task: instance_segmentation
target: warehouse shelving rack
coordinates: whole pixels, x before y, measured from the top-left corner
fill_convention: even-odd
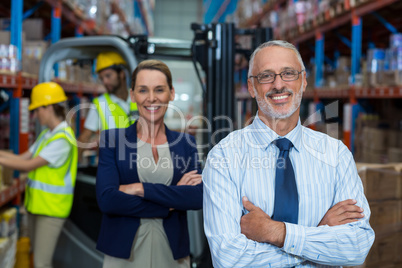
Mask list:
[[[75,36],[92,35],[102,34],[93,22],[87,19],[81,14],[70,6],[68,1],[52,0],[42,1],[36,4],[29,10],[23,12],[24,0],[12,0],[10,3],[10,43],[17,48],[17,59],[21,62],[22,54],[22,26],[23,20],[31,15],[44,4],[51,8],[50,29],[50,38],[52,43],[56,42],[60,39],[62,26],[61,19],[65,19],[70,23],[75,25]],[[38,78],[20,71],[16,73],[6,72],[0,72],[0,88],[8,89],[12,91],[12,97],[10,100],[10,148],[17,154],[28,150],[28,133],[21,132],[21,100],[24,95],[24,91],[32,89],[38,82]],[[86,94],[95,96],[104,92],[104,88],[99,85],[86,83],[74,83],[56,80],[65,90],[66,92],[75,96],[81,97]],[[6,187],[0,190],[0,207],[12,200],[16,204],[20,203],[21,194],[25,188],[25,181],[19,179],[19,173],[14,174],[15,179],[12,185]]]
[[[11,44],[17,48],[17,59],[21,62],[22,46],[22,24],[24,19],[34,14],[47,19],[45,22],[46,29],[51,31],[45,38],[51,41],[52,44],[60,41],[62,35],[64,37],[98,36],[103,34],[92,19],[87,19],[82,12],[71,5],[72,1],[64,0],[44,0],[40,1],[32,0],[11,0],[8,3],[3,1],[0,5],[0,12],[6,16],[11,18],[10,30],[11,34]],[[10,121],[10,148],[17,154],[28,150],[28,133],[22,133],[21,122],[21,118],[28,115],[26,109],[21,107],[27,104],[26,100],[22,98],[29,95],[31,89],[38,83],[44,82],[37,78],[31,75],[20,72],[14,73],[6,72],[4,73],[0,72],[0,87],[8,90],[12,97],[9,101]],[[91,97],[95,97],[100,94],[104,93],[104,89],[101,85],[88,83],[73,83],[62,81],[57,79],[57,68],[54,68],[56,78],[52,80],[60,84],[75,104],[79,103],[84,95]],[[149,34],[152,34],[148,7],[137,0],[133,4],[135,8],[133,16],[141,19]],[[163,40],[154,40],[157,51],[163,54],[169,51],[178,57],[181,55],[174,43],[170,44],[169,43],[163,44]],[[123,22],[124,13],[116,3],[113,8]],[[77,137],[81,127],[80,120],[77,120]],[[14,176],[18,181],[19,174],[15,172]],[[76,117],[80,118],[80,111],[77,111]],[[5,191],[8,197],[9,190],[8,187]],[[100,48],[92,53],[99,53]],[[14,194],[20,194],[14,191],[10,191]],[[2,192],[4,191],[0,190],[0,201]],[[26,114],[21,116],[21,111]],[[127,24],[125,28],[129,28]]]
[[[275,39],[281,39],[289,41],[298,46],[302,54],[305,47],[301,49],[302,45],[308,41],[314,40],[314,50],[315,78],[313,90],[307,90],[304,95],[304,99],[312,99],[317,108],[321,99],[341,99],[350,102],[344,105],[344,122],[348,122],[344,126],[344,142],[353,153],[354,147],[354,135],[355,121],[358,115],[357,99],[371,99],[402,98],[402,87],[398,86],[378,87],[360,87],[356,85],[356,74],[360,74],[360,61],[362,57],[362,44],[368,42],[363,40],[363,31],[362,18],[371,15],[375,15],[384,29],[391,30],[394,34],[397,29],[383,19],[378,19],[378,15],[374,13],[393,5],[397,5],[400,9],[400,1],[396,0],[345,0],[332,7],[324,13],[315,17],[313,21],[306,22],[302,25],[291,29],[279,36],[275,36]],[[349,32],[352,40],[341,40],[350,45],[351,59],[351,85],[345,89],[338,90],[332,89],[327,89],[322,87],[325,51],[325,34],[332,32],[339,27],[347,28],[348,23],[350,25]],[[286,5],[287,0],[273,0],[266,3],[262,8],[262,12],[255,14],[244,23],[243,27],[260,26],[265,15],[272,10],[277,10],[278,7]],[[245,93],[235,95],[237,99],[246,99],[251,97]]]
[[[328,98],[332,99],[333,98],[342,98],[346,99],[349,98],[353,103],[352,99],[367,98],[377,99],[386,98],[402,98],[402,87],[395,86],[389,87],[383,87],[378,87],[374,88],[370,87],[350,87],[347,89],[342,90],[328,89],[319,89],[309,90],[304,93],[304,98],[313,99],[317,101],[320,99]]]
[[[12,201],[16,204],[21,204],[20,195],[25,189],[25,180],[21,180],[18,179],[14,180],[13,184],[4,189],[0,191],[0,207],[4,206],[6,204],[11,201]]]

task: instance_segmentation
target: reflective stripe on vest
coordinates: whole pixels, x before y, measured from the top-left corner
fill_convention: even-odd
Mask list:
[[[72,207],[74,188],[77,174],[78,156],[78,152],[75,137],[73,131],[70,127],[66,127],[55,132],[52,136],[45,140],[45,135],[49,129],[44,130],[38,137],[38,141],[33,153],[33,157],[38,156],[41,150],[51,142],[61,139],[66,139],[72,145],[69,156],[61,166],[52,168],[46,165],[29,172],[26,186],[25,201],[25,206],[30,213],[55,217],[65,218],[69,215]]]
[[[27,185],[32,188],[40,190],[51,193],[58,194],[71,194],[74,192],[74,188],[72,185],[68,186],[57,186],[51,185],[37,181],[29,179],[27,181]]]
[[[98,112],[101,123],[101,130],[111,129],[118,128],[125,128],[129,126],[135,122],[135,116],[138,111],[136,103],[130,103],[130,112],[128,116],[127,114],[121,106],[114,102],[113,102],[108,93],[106,93],[101,96],[93,100]]]

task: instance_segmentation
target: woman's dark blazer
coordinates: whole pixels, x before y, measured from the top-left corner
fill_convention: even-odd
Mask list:
[[[189,256],[189,237],[186,210],[197,210],[202,208],[202,184],[195,186],[180,186],[176,185],[185,173],[194,170],[201,171],[194,137],[187,134],[171,131],[166,126],[166,134],[169,145],[174,171],[172,182],[170,186],[162,184],[143,183],[144,191],[144,198],[119,192],[119,186],[133,183],[140,182],[137,171],[137,149],[136,144],[137,138],[136,123],[125,129],[115,129],[102,131],[99,149],[99,159],[96,184],[97,201],[102,213],[102,222],[97,244],[97,249],[110,256],[121,258],[129,258],[135,235],[140,224],[140,218],[163,218],[163,225],[175,260]],[[175,209],[170,212],[170,208]]]

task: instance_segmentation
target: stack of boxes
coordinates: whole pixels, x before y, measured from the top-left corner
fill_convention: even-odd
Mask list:
[[[78,17],[82,17],[86,25],[99,31],[104,34],[116,34],[127,38],[131,34],[144,34],[148,31],[151,36],[154,31],[153,28],[153,20],[152,13],[156,1],[136,1],[140,3],[134,5],[133,0],[63,0],[64,4],[70,7]],[[136,17],[136,15],[141,13],[144,13],[141,18]],[[140,10],[134,10],[134,6],[142,9]],[[146,27],[143,22],[143,21],[145,21]]]
[[[24,75],[24,76],[28,76],[32,75],[34,77],[38,77],[39,74],[40,64],[41,59],[45,52],[48,46],[48,42],[42,41],[36,40],[38,41],[26,40],[24,47],[23,45],[22,58],[22,69],[21,69]]]
[[[385,51],[384,49],[376,48],[371,48],[373,49],[368,49],[367,54],[367,70],[369,82],[368,81],[369,86],[377,87],[381,85],[384,81],[385,61]]]
[[[389,127],[392,124],[385,122],[381,122],[378,118],[378,116],[370,115],[362,115],[356,120],[355,147],[354,157],[357,161],[367,163],[402,163],[402,131],[397,129],[393,129]]]
[[[334,18],[343,14],[352,7],[358,6],[364,4],[370,0],[351,0],[347,1],[341,0],[300,0],[298,1],[286,1],[286,5],[280,5],[281,1],[273,1],[271,9],[261,20],[261,27],[272,27],[274,31],[274,36],[284,39],[298,36],[302,33],[308,31],[319,25],[329,22]],[[367,61],[362,61],[361,74],[357,74],[355,78],[355,85],[367,87],[398,86],[402,86],[402,34],[398,33],[390,36],[389,48],[385,49],[381,48],[372,48],[367,50]],[[319,87],[327,87],[337,89],[348,88],[350,84],[350,70],[351,62],[350,57],[340,57],[337,61],[336,68],[331,66],[329,71],[325,71],[324,77],[325,79]],[[249,19],[253,17],[253,14],[258,14],[262,12],[264,4],[262,0],[241,0],[238,3],[236,12],[232,20],[242,26],[246,26]],[[314,75],[312,73],[310,82],[314,82]],[[315,83],[309,83],[309,88],[313,88]],[[259,7],[257,9],[253,8],[255,6]]]
[[[378,48],[373,48],[368,50],[367,57],[367,70],[369,82],[368,84],[375,87],[388,86],[402,86],[402,34],[394,34],[390,36],[390,42],[389,48],[384,49]]]
[[[23,26],[23,30],[26,39],[23,44],[22,55],[22,72],[26,75],[32,75],[35,77],[37,77],[39,73],[39,68],[41,59],[45,52],[49,44],[45,41],[43,41],[44,37],[44,29],[43,20],[38,18],[24,20]]]
[[[343,87],[348,87],[350,83],[349,84],[349,80],[351,73],[351,62],[350,57],[347,57],[343,56],[338,58],[337,67],[334,72],[335,76],[335,80],[336,82],[335,87],[339,89]]]
[[[8,72],[15,73],[22,70],[24,76],[30,76],[37,77],[39,72],[40,61],[46,50],[49,45],[49,41],[44,41],[44,20],[40,18],[33,18],[25,19],[23,23],[22,46],[22,59],[20,63],[17,59],[16,47],[10,44],[10,18],[1,18],[0,23],[0,72]],[[94,25],[101,28],[99,31],[105,34],[115,34],[126,37],[133,33],[142,34],[148,31],[153,33],[153,24],[149,22],[146,30],[143,25],[134,21],[134,6],[133,1],[127,0],[109,0],[105,1],[93,0],[82,0],[66,1],[62,1],[74,10],[76,14],[80,13],[87,26],[92,20]],[[62,80],[85,82],[92,82],[92,71],[91,67],[85,66],[67,65],[68,66],[60,71],[71,69],[68,76],[62,74]],[[147,1],[141,4],[146,8],[153,9],[153,5]],[[146,20],[153,19],[148,16]],[[113,11],[112,3],[115,7]],[[67,74],[68,70],[63,73]]]
[[[10,19],[0,19],[0,38],[1,42],[0,47],[0,71],[4,72],[15,73],[21,70],[26,75],[31,75],[38,76],[40,61],[49,43],[43,41],[43,19],[26,19],[23,24],[22,43],[22,62],[17,61],[17,51],[16,47],[10,44]]]
[[[287,1],[285,7],[280,7],[281,1],[244,0],[240,0],[238,3],[234,21],[240,25],[247,26],[247,21],[255,14],[257,14],[263,10],[264,4],[270,5],[273,10],[266,14],[262,20],[262,27],[273,27],[275,36],[279,36],[282,39],[286,37],[293,37],[307,31],[309,31],[315,26],[326,23],[335,17],[342,15],[347,10],[351,7],[357,6],[368,0],[352,0],[348,1],[349,7],[345,6],[345,0],[309,0]]]
[[[362,161],[368,163],[383,163],[387,162],[386,160],[387,146],[387,131],[383,129],[370,127],[363,128],[362,142],[363,140],[362,153],[363,158]]]
[[[0,212],[0,267],[8,268],[12,268],[14,267],[16,251],[17,237],[17,209],[13,207],[12,208],[2,209]]]
[[[96,82],[92,73],[92,62],[80,63],[80,64],[70,59],[68,60],[62,61],[58,63],[59,72],[58,75],[58,79],[62,81],[72,82],[72,83],[76,82],[85,83],[94,83]]]
[[[13,184],[14,180],[13,179],[13,170],[11,169],[0,165],[0,191],[4,189],[3,188],[7,187]]]
[[[18,71],[19,69],[19,63],[17,59],[17,50],[15,46],[13,45],[0,44],[0,71],[3,73],[14,73]],[[0,32],[0,36],[7,36],[7,34],[1,33]]]
[[[355,77],[355,86],[372,87],[385,87],[402,86],[402,34],[394,34],[390,36],[390,45],[388,49],[376,48],[367,49],[367,59],[361,62],[361,68],[362,72]],[[324,70],[324,80],[321,87],[338,89],[349,88],[350,83],[351,65],[351,61],[350,57],[340,56],[337,61],[336,68],[331,67]],[[310,77],[312,83],[307,83],[310,87],[314,85],[314,73]]]
[[[373,165],[361,164],[357,164],[358,171],[363,183],[365,194],[369,202],[371,213],[370,224],[374,230],[376,235],[374,243],[364,264],[358,267],[373,268],[381,267],[394,268],[402,266],[402,199],[402,173],[401,175],[402,164],[384,165],[377,164]]]
[[[10,19],[0,19],[0,73],[13,73],[17,72],[20,68],[20,64],[17,58],[17,49],[14,45],[10,45],[10,32],[5,30],[10,28]],[[22,36],[23,42],[24,42],[25,37],[24,33]]]

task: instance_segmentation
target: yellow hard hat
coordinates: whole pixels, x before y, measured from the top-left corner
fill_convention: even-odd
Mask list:
[[[114,52],[101,52],[97,57],[96,67],[96,71],[97,73],[102,70],[113,66],[123,64],[121,65],[126,65],[126,63],[124,59],[118,53]]]
[[[67,98],[63,89],[60,85],[54,82],[45,82],[37,85],[32,89],[31,96],[31,103],[28,108],[29,110],[33,110],[39,107],[57,103],[62,102],[67,100]]]

